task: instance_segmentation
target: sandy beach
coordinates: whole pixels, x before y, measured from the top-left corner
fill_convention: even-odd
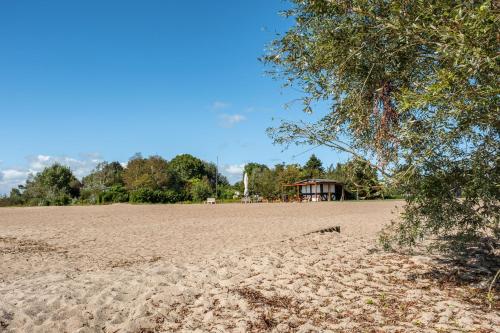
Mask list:
[[[488,304],[484,291],[486,280],[473,276],[470,283],[461,283],[453,267],[443,264],[440,258],[421,253],[401,254],[384,252],[377,244],[377,232],[396,215],[404,203],[399,201],[290,204],[161,205],[123,205],[75,207],[0,208],[0,332],[287,332],[500,332],[499,302]],[[338,225],[341,232],[315,232]],[[479,266],[477,277],[487,276],[492,273]]]

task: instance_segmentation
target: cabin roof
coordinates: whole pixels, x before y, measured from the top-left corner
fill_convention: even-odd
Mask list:
[[[308,185],[327,184],[344,184],[341,182],[336,180],[330,179],[313,178],[309,179],[305,179],[291,184],[287,184],[284,186],[297,186]]]

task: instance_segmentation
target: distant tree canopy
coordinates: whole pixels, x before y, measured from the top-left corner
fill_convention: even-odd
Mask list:
[[[102,162],[87,176],[82,179],[83,186],[81,190],[81,194],[80,199],[90,203],[122,202],[128,201],[128,194],[124,187],[124,182],[123,178],[124,168],[119,162]]]
[[[276,143],[286,145],[298,143],[328,146],[370,162],[388,182],[394,183],[404,191],[407,204],[401,223],[394,226],[394,240],[401,245],[411,245],[427,236],[466,243],[488,236],[500,237],[500,166],[499,78],[500,74],[498,46],[499,16],[499,1],[362,0],[289,0],[291,8],[284,13],[296,23],[271,44],[263,60],[269,65],[271,75],[284,80],[286,86],[294,86],[303,91],[304,112],[313,112],[317,101],[328,101],[331,110],[315,123],[284,122],[279,126],[268,131]]]
[[[201,160],[191,155],[187,154],[183,154],[177,156],[170,161],[170,166],[172,170],[178,174],[183,181],[187,181],[191,179],[200,179],[206,175],[205,163]]]
[[[84,184],[84,187],[94,188],[98,188],[100,189],[120,185],[124,185],[123,176],[124,167],[120,163],[116,162],[103,162],[99,163],[92,173],[82,179],[82,183]]]
[[[100,162],[91,173],[84,177],[80,183],[67,167],[56,164],[45,169],[40,173],[29,178],[26,184],[12,190],[9,196],[0,197],[0,206],[19,205],[64,205],[72,203],[100,204],[126,202],[139,203],[172,203],[184,201],[199,202],[216,195],[216,182],[219,199],[232,199],[236,191],[243,193],[243,185],[241,181],[232,186],[224,175],[218,174],[216,165],[187,154],[180,155],[169,161],[159,156],[144,157],[140,154],[135,154],[125,166],[117,162]],[[249,187],[251,195],[258,195],[269,200],[281,199],[282,195],[295,195],[295,190],[282,185],[313,177],[334,179],[345,183],[347,189],[352,193],[351,198],[370,199],[383,197],[387,189],[379,183],[376,170],[366,161],[354,160],[344,164],[340,163],[335,167],[331,166],[325,170],[320,159],[314,155],[302,166],[298,164],[278,164],[273,167],[257,163],[248,163],[243,170],[249,174]]]
[[[145,188],[153,191],[170,189],[175,190],[180,190],[187,180],[184,180],[181,176],[171,165],[168,161],[159,156],[152,156],[148,158],[135,157],[128,161],[127,167],[124,171],[123,178],[125,185],[131,191]]]
[[[397,189],[390,189],[383,185],[378,179],[377,170],[371,166],[371,164],[361,159],[354,159],[343,164],[338,163],[336,168],[331,166],[325,171],[322,162],[313,154],[303,166],[296,164],[277,164],[273,169],[265,165],[254,163],[248,163],[243,170],[249,174],[249,190],[251,195],[259,195],[270,200],[280,199],[282,195],[295,195],[297,189],[281,186],[309,178],[328,178],[344,183],[346,188],[349,193],[351,198],[366,199],[373,199],[377,198],[390,197],[389,192],[393,195],[397,194]],[[243,184],[238,184],[242,190]]]
[[[169,161],[159,156],[152,156],[145,158],[140,154],[135,154],[129,161],[125,167],[118,162],[103,162],[98,164],[93,171],[79,182],[68,167],[55,164],[45,169],[37,175],[31,175],[26,184],[12,190],[9,196],[0,197],[0,206],[21,205],[65,205],[74,202],[93,204],[99,204],[125,202],[146,203],[171,203],[183,201],[202,201],[211,196],[215,196],[217,187],[219,198],[230,199],[234,194],[234,189],[229,183],[226,177],[217,172],[217,168],[215,164],[203,161],[188,154],[180,155]]]

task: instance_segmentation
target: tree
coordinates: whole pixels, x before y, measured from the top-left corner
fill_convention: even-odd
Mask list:
[[[78,197],[79,195],[81,184],[72,173],[69,167],[57,164],[47,167],[41,172],[35,175],[31,175],[27,180],[23,194],[22,194],[29,204],[34,205],[65,205],[70,203],[72,199]]]
[[[135,154],[129,161],[125,170],[123,174],[124,183],[128,190],[133,190],[138,189],[142,187],[147,187],[151,186],[150,179],[147,168],[146,164],[146,160],[139,154]]]
[[[247,173],[249,176],[255,173],[261,172],[264,170],[269,169],[268,165],[256,163],[254,162],[250,162],[245,165],[243,173]]]
[[[182,190],[184,183],[179,174],[171,166],[166,160],[159,156],[152,156],[146,159],[141,156],[137,156],[129,161],[126,168],[123,173],[123,178],[125,185],[129,191],[132,191],[140,189],[161,190]]]
[[[192,199],[199,202],[205,200],[213,194],[213,190],[211,185],[207,177],[205,177],[200,180],[200,179],[195,178],[191,181],[190,192]]]
[[[12,205],[21,205],[25,203],[25,201],[21,191],[19,188],[15,188],[11,189],[9,197],[10,203]]]
[[[343,164],[342,163],[338,163],[334,166],[333,164],[329,166],[325,172],[325,176],[326,178],[336,180],[341,182],[345,182],[346,180],[344,172]]]
[[[383,188],[379,182],[376,169],[371,166],[367,161],[357,158],[355,158],[340,166],[340,172],[344,180],[347,191],[355,195],[356,199],[371,199],[383,196]]]
[[[194,178],[199,179],[206,175],[205,165],[203,161],[189,154],[181,154],[183,155],[178,155],[170,161],[170,168],[179,175],[182,180],[186,182]]]
[[[204,166],[204,176],[206,176],[212,188],[215,190],[216,179],[219,186],[223,187],[229,185],[227,178],[223,175],[219,173],[218,173],[216,164],[207,162],[203,162]]]
[[[293,183],[303,179],[303,172],[301,166],[297,164],[290,164],[282,167],[276,168],[277,172],[276,179],[278,186],[280,186]],[[282,194],[290,198],[296,196],[297,192],[295,187],[281,187]]]
[[[324,168],[323,168],[321,160],[317,158],[313,153],[306,163],[303,168],[305,177],[310,178],[318,178],[322,176],[323,176],[324,172]]]
[[[269,167],[263,164],[261,164],[252,162],[245,165],[243,174],[244,173],[248,173],[249,187],[248,185],[250,194],[262,194],[260,189],[259,186],[259,179],[262,173],[269,170]]]
[[[391,182],[404,190],[407,203],[402,222],[396,226],[395,240],[402,245],[413,245],[418,240],[431,234],[450,239],[468,241],[489,235],[499,236],[500,173],[498,159],[500,155],[500,124],[498,120],[499,91],[498,86],[498,9],[493,1],[451,1],[323,0],[291,0],[292,8],[285,13],[297,23],[272,43],[264,61],[271,66],[271,74],[301,88],[305,93],[303,99],[305,112],[314,112],[314,102],[328,100],[332,109],[315,124],[286,122],[275,128],[269,129],[269,133],[276,143],[287,145],[293,143],[324,145],[366,160],[380,172],[386,182]]]
[[[266,169],[261,169],[259,173],[255,173],[254,188],[255,194],[258,194],[265,198],[269,200],[273,200],[279,197],[280,193],[280,185],[277,181],[277,171],[274,169],[264,168]]]
[[[82,182],[81,197],[82,201],[89,203],[98,203],[102,200],[105,202],[124,202],[128,197],[126,190],[122,187],[124,186],[123,175],[124,169],[119,162],[101,162],[96,167],[89,175],[83,177]]]
[[[105,188],[118,185],[124,185],[123,178],[123,173],[124,169],[119,162],[100,162],[96,167],[91,173],[82,179],[82,183],[87,187],[94,187]]]
[[[12,188],[10,192],[9,196],[5,195],[0,196],[0,207],[25,205],[25,198],[22,193],[21,191],[22,186],[20,186],[21,188]]]

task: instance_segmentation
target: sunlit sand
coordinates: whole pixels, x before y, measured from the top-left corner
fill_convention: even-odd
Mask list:
[[[498,331],[500,324],[498,314],[485,308],[484,304],[464,301],[466,287],[453,289],[445,288],[426,275],[433,266],[431,257],[419,255],[398,255],[380,250],[376,241],[378,231],[395,216],[390,214],[404,205],[401,201],[291,204],[161,205],[120,205],[85,207],[0,208],[0,332],[103,332],[220,331],[253,332],[365,331],[374,328],[390,331],[399,331],[470,330]],[[341,232],[314,232],[338,225]]]

